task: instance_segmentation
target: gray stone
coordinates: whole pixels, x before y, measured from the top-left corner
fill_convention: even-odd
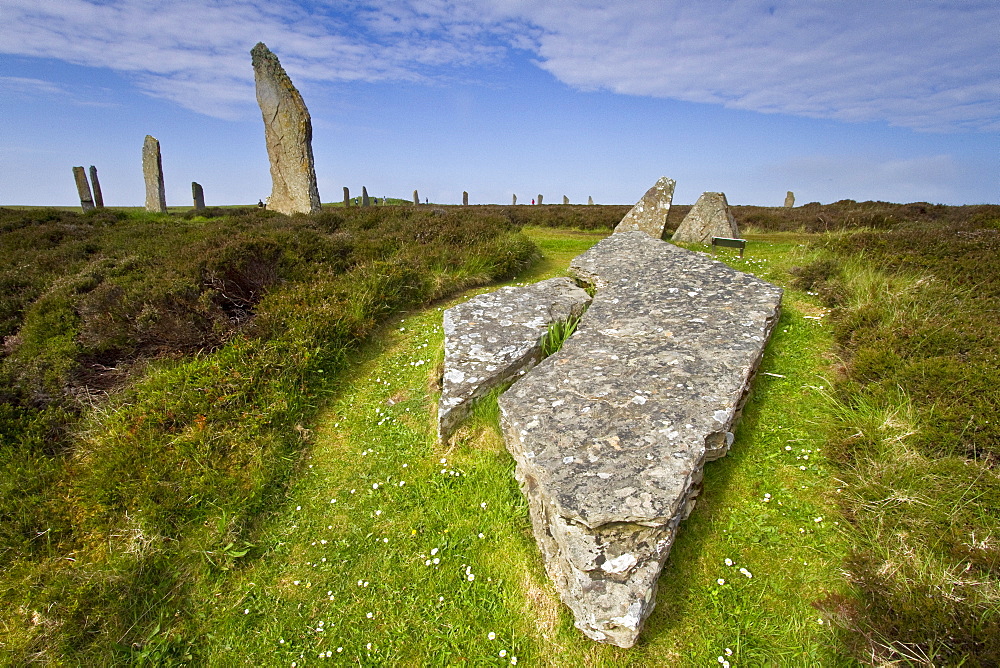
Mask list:
[[[543,201],[543,196],[544,195],[540,194],[538,196],[538,205],[542,205]]]
[[[580,316],[590,301],[590,296],[571,279],[562,276],[523,287],[507,287],[474,297],[468,301],[446,310],[444,314],[445,354],[442,390],[439,406],[438,433],[442,441],[446,441],[462,418],[468,413],[472,402],[488,393],[491,389],[524,373],[541,359],[541,341],[550,323]]]
[[[204,196],[203,187],[196,182],[192,182],[191,187],[192,187],[193,207],[195,211],[202,211],[206,208]]]
[[[343,203],[344,207],[350,207],[350,193],[348,187],[344,186],[343,189]]]
[[[638,230],[644,232],[658,240],[663,238],[666,223],[673,197],[676,181],[662,176],[644,195],[623,218],[615,228],[615,233]]]
[[[150,212],[163,213],[167,212],[160,147],[158,140],[147,134],[144,141],[142,156],[142,162],[145,185],[145,210]]]
[[[513,194],[512,199],[512,205],[516,205],[517,203],[517,198],[516,194]]]
[[[737,225],[733,217],[724,193],[712,192],[704,192],[683,220],[671,238],[671,242],[700,243],[710,244],[713,237],[734,238],[739,238],[739,233]]]
[[[75,182],[80,200],[82,210],[86,212],[94,209],[95,207],[85,168],[81,166],[73,166],[73,171]]]
[[[96,208],[104,208],[104,203],[102,191],[99,180],[96,166],[91,165],[89,169],[90,173],[90,180],[93,191],[94,203]]]
[[[793,191],[787,191],[787,193],[784,202],[784,208],[790,208],[794,207],[795,197]]]
[[[592,196],[588,196],[588,205],[592,205],[594,204]]]
[[[270,163],[272,187],[268,209],[286,214],[319,212],[321,207],[314,166],[311,117],[301,96],[282,67],[277,57],[262,43],[258,43],[251,51],[256,87],[256,94],[264,123],[266,145]]]
[[[366,186],[363,186],[362,193],[362,206],[367,208],[371,204],[369,196],[367,192]]]
[[[690,514],[701,485],[704,464],[725,454],[733,442],[733,431],[769,335],[779,316],[781,289],[708,258],[634,231],[613,234],[573,260],[570,270],[596,287],[596,295],[574,334],[560,349],[522,377],[500,398],[501,421],[508,449],[516,461],[515,475],[528,501],[534,534],[550,576],[565,603],[574,613],[576,626],[592,639],[624,647],[633,645],[656,602],[657,582],[681,521]]]
[[[413,192],[413,203],[414,205],[418,205],[420,204],[418,191],[415,189]]]
[[[469,196],[467,191],[463,191],[463,195],[462,202],[463,205],[468,205]]]
[[[563,198],[563,203],[564,205],[568,205],[569,204],[569,200],[568,196],[564,195]]]

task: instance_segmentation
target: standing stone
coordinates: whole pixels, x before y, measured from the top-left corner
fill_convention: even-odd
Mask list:
[[[516,194],[513,194],[512,199],[512,205],[516,205],[517,201],[517,197]]]
[[[667,217],[669,213],[676,182],[666,177],[661,177],[645,194],[622,219],[613,232],[642,231],[659,240],[663,238]]]
[[[543,197],[542,194],[539,194],[538,197],[538,205],[542,205],[543,201]]]
[[[97,170],[95,166],[91,165],[90,168],[90,179],[93,190],[94,202],[96,208],[104,208],[104,204],[102,192],[98,178]]]
[[[564,205],[568,205],[569,204],[569,200],[568,196],[563,195],[563,203]]]
[[[369,196],[367,192],[366,186],[363,186],[362,193],[362,201],[361,206],[366,207],[370,206],[371,202]]]
[[[311,118],[302,98],[283,69],[277,57],[262,43],[258,43],[251,51],[256,84],[256,94],[264,122],[266,143],[273,185],[269,208],[284,214],[320,212],[321,207],[316,178],[311,144],[312,136]]]
[[[730,210],[725,194],[717,192],[704,192],[683,220],[671,238],[672,242],[700,243],[709,244],[713,237],[738,238],[739,234],[738,228]]]
[[[73,172],[81,204],[82,210],[85,212],[92,210],[95,208],[85,169],[81,166],[78,167],[74,166]]]
[[[413,204],[415,205],[419,205],[419,197],[418,190],[415,189],[413,192]]]
[[[463,195],[462,204],[466,206],[468,205],[468,201],[469,197],[467,191],[463,191]]]
[[[794,207],[795,197],[793,191],[787,191],[784,203],[784,208],[790,208]]]
[[[345,186],[343,189],[343,201],[344,207],[350,207],[350,197],[349,188]]]
[[[588,196],[588,205],[592,205],[594,204],[592,196]]]
[[[204,197],[203,187],[198,182],[192,182],[192,188],[193,206],[195,211],[203,211],[206,207]]]
[[[158,213],[167,213],[160,147],[158,140],[148,134],[144,141],[142,156],[143,172],[146,192],[145,205],[146,211]]]

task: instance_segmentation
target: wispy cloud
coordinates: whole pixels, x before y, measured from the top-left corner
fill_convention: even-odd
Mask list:
[[[254,96],[247,52],[259,39],[271,45],[296,81],[419,81],[449,77],[462,69],[491,65],[510,57],[528,57],[569,86],[722,105],[732,108],[852,121],[879,121],[920,130],[1000,131],[1000,63],[995,40],[1000,31],[1000,9],[994,0],[927,3],[909,0],[822,2],[795,0],[704,0],[694,3],[671,0],[364,0],[310,3],[292,0],[51,0],[4,0],[0,15],[3,24],[19,26],[0,45],[1,52],[50,58],[131,73],[146,92],[209,115],[232,116],[250,108]]]

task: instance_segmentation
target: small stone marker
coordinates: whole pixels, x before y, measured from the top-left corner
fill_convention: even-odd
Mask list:
[[[469,197],[467,191],[463,191],[463,193],[462,204],[467,206]]]
[[[198,182],[192,182],[191,186],[192,188],[193,206],[195,211],[202,211],[206,208],[204,196],[203,188]]]
[[[345,186],[343,189],[343,201],[344,207],[350,207],[350,195],[349,188]]]
[[[147,134],[143,143],[142,160],[146,196],[145,201],[145,210],[149,212],[162,213],[167,213],[160,147],[158,140]]]
[[[521,287],[506,287],[476,297],[444,311],[445,355],[438,423],[439,438],[446,442],[460,420],[467,415],[473,401],[485,395],[494,387],[523,374],[541,360],[541,341],[550,323],[580,316],[591,300],[590,296],[570,278],[560,277]]]
[[[268,209],[289,215],[296,213],[315,213],[321,210],[311,145],[312,135],[311,117],[301,96],[282,67],[277,57],[261,41],[251,51],[256,87],[256,94],[265,126],[265,137],[272,179],[272,191]]]
[[[784,208],[794,208],[795,197],[793,191],[787,191],[784,203]]]
[[[733,432],[769,336],[780,315],[781,289],[698,253],[691,252],[636,231],[612,234],[572,261],[571,272],[595,286],[596,293],[575,334],[556,352],[521,377],[499,400],[505,443],[516,462],[515,476],[527,499],[534,535],[555,588],[574,615],[576,627],[593,640],[631,648],[656,603],[657,583],[681,521],[691,513],[701,486],[704,464],[726,454],[733,442]]]
[[[362,193],[362,201],[361,205],[364,207],[367,207],[371,204],[369,196],[367,192],[366,186],[363,186]]]
[[[104,203],[103,196],[99,180],[96,166],[90,165],[90,180],[93,191],[94,203],[96,208],[104,208]]]
[[[73,171],[74,177],[80,200],[82,210],[86,212],[94,209],[95,207],[85,168],[81,166],[73,166]]]
[[[542,205],[543,201],[543,197],[542,194],[539,194],[538,197],[538,205]]]
[[[642,197],[623,218],[615,228],[614,233],[639,230],[658,240],[663,238],[667,217],[669,213],[676,182],[664,176],[659,179]]]
[[[730,210],[724,193],[714,192],[704,192],[683,220],[671,238],[672,242],[700,243],[709,244],[713,237],[738,238],[739,234],[738,228]]]
[[[563,203],[564,205],[568,205],[569,204],[569,200],[568,196],[564,195],[563,198]]]
[[[512,199],[512,205],[516,205],[517,203],[517,198],[516,194],[513,194]]]
[[[588,205],[593,205],[594,203],[592,196],[588,196]]]
[[[418,190],[415,189],[413,192],[413,203],[414,205],[418,205],[420,204]]]

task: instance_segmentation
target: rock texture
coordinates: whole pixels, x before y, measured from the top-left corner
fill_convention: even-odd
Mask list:
[[[704,192],[683,220],[671,238],[672,242],[701,243],[710,244],[713,237],[738,238],[739,234],[737,225],[733,217],[724,193],[714,192]]]
[[[413,192],[413,204],[415,205],[420,205],[418,190],[415,189]]]
[[[95,207],[85,168],[81,166],[74,166],[73,171],[75,182],[80,200],[82,210],[86,212],[94,209]]]
[[[91,165],[89,169],[91,186],[93,190],[94,204],[96,208],[104,208],[104,203],[102,191],[98,177],[98,174],[96,166]]]
[[[570,278],[559,277],[522,287],[507,287],[477,296],[444,312],[445,355],[441,397],[439,403],[438,433],[441,440],[446,441],[469,410],[473,401],[485,395],[493,388],[524,373],[541,360],[541,341],[550,323],[580,316],[590,302],[591,297]]]
[[[191,182],[192,189],[193,207],[195,211],[202,211],[206,208],[203,188],[198,182]]]
[[[512,205],[516,205],[517,203],[517,198],[516,194],[513,194],[512,197]]]
[[[568,196],[564,195],[563,198],[563,203],[564,205],[568,205],[569,204],[569,200]]]
[[[256,94],[264,122],[266,143],[272,179],[272,188],[268,208],[286,214],[319,212],[321,207],[314,166],[314,159],[311,145],[312,133],[311,117],[301,96],[285,72],[276,56],[262,43],[258,43],[251,51],[256,87]]]
[[[167,213],[160,147],[158,140],[148,134],[144,141],[142,156],[142,162],[145,185],[145,209],[150,212]]]
[[[784,208],[790,208],[794,207],[795,197],[793,191],[787,191],[787,193],[784,202]]]
[[[596,286],[596,295],[575,333],[560,350],[524,375],[499,400],[506,445],[516,461],[516,476],[528,501],[534,534],[544,558],[546,569],[579,628],[590,638],[624,647],[632,646],[656,601],[657,581],[680,522],[690,514],[700,487],[704,464],[725,454],[734,440],[732,433],[766,342],[779,314],[781,289],[711,259],[650,237],[646,232],[616,232],[573,261],[571,270]]]
[[[464,205],[468,205],[469,198],[468,193],[467,191],[463,191],[462,204]]]
[[[362,193],[362,199],[361,206],[366,207],[370,206],[370,198],[367,191],[366,186],[363,186]]]
[[[592,205],[594,204],[592,196],[588,196],[588,205]]]
[[[348,187],[344,186],[343,189],[343,203],[344,207],[350,207],[350,192]]]
[[[544,195],[540,194],[538,196],[538,205],[542,205],[543,201],[543,196]]]
[[[666,177],[661,177],[644,195],[623,218],[615,228],[615,233],[631,231],[641,231],[658,240],[663,238],[667,217],[669,213],[676,182]]]

